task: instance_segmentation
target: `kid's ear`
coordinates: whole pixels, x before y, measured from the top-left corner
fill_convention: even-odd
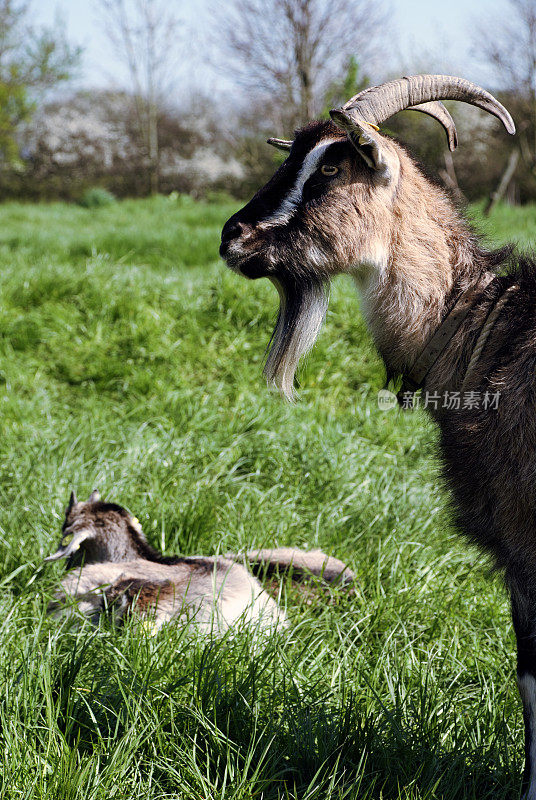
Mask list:
[[[72,533],[67,530],[64,533],[58,550],[44,559],[45,562],[50,562],[66,558],[78,550],[83,541],[92,535],[91,529],[83,529]]]
[[[67,521],[68,518],[73,508],[77,503],[77,499],[74,490],[72,490],[70,496],[68,504],[65,510],[65,520]]]
[[[99,492],[95,489],[94,489],[90,495],[87,502],[94,503],[94,502],[98,502],[101,500],[101,496]]]
[[[329,114],[334,123],[345,131],[350,141],[367,164],[373,169],[384,175],[386,179],[390,179],[391,175],[383,139],[376,126],[358,118],[354,110],[341,109],[332,109]]]
[[[138,519],[137,517],[131,515],[129,520],[131,525],[137,532],[143,536],[143,532],[141,524]]]

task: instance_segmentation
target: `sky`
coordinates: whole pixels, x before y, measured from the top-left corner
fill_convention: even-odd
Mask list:
[[[507,0],[451,0],[444,2],[429,0],[386,0],[392,11],[390,15],[392,28],[395,32],[393,47],[386,53],[386,69],[397,67],[403,71],[407,65],[413,70],[418,67],[419,58],[435,72],[456,72],[461,76],[492,88],[493,77],[486,66],[478,63],[472,51],[473,34],[482,18],[504,16],[507,12]],[[125,82],[124,73],[115,62],[105,35],[97,20],[93,0],[33,0],[35,22],[51,25],[59,18],[66,26],[69,39],[83,47],[85,52],[78,84],[86,87],[102,87],[114,82],[119,86]],[[226,84],[225,78],[202,59],[203,47],[191,48],[197,52],[182,68],[183,85],[198,87],[206,91]],[[189,32],[190,42],[202,41],[204,24],[208,17],[208,0],[169,0],[169,4],[175,4]]]

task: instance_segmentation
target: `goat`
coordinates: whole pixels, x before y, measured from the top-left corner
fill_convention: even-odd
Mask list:
[[[103,502],[95,489],[86,502],[78,502],[73,492],[65,514],[60,547],[45,562],[66,559],[68,570],[54,599],[49,606],[49,612],[60,612],[70,598],[77,609],[96,623],[104,612],[112,610],[116,624],[133,613],[150,618],[154,630],[174,619],[192,619],[201,631],[221,633],[241,620],[247,623],[256,623],[259,629],[271,629],[274,625],[286,625],[286,614],[265,591],[261,584],[238,560],[244,560],[268,572],[291,569],[293,577],[318,576],[328,583],[348,585],[355,576],[342,562],[317,550],[308,552],[289,548],[251,551],[242,556],[231,553],[224,557],[184,556],[164,556],[149,545],[138,520],[118,504]]]
[[[439,100],[452,99],[466,101],[496,116],[511,135],[516,129],[509,113],[488,91],[457,77],[420,74],[369,88],[330,113],[331,121],[316,121],[297,131],[293,141],[268,140],[289,155],[271,179],[223,228],[220,253],[232,270],[250,279],[268,277],[280,294],[280,309],[265,367],[266,377],[288,398],[292,397],[294,377],[299,359],[313,345],[327,311],[329,283],[336,274],[352,275],[361,297],[364,315],[390,378],[403,377],[403,400],[412,398],[417,387],[436,397],[458,397],[458,401],[426,406],[439,426],[443,474],[455,501],[458,528],[492,557],[508,588],[517,643],[517,679],[524,710],[526,755],[523,782],[526,800],[536,800],[536,317],[536,261],[514,255],[512,247],[494,251],[485,249],[447,193],[427,177],[402,145],[380,132],[378,126],[395,113],[410,108],[434,115],[446,129],[450,149],[456,148],[455,124]],[[466,389],[473,402],[460,402],[460,393]],[[493,397],[496,403],[474,401]]]

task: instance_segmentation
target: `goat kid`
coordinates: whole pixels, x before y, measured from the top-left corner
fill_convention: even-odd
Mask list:
[[[536,800],[536,318],[536,263],[532,260],[510,258],[512,248],[491,252],[485,249],[445,191],[426,177],[403,146],[380,132],[378,126],[396,112],[409,108],[432,115],[446,128],[449,147],[454,150],[457,140],[454,122],[439,100],[453,99],[471,103],[498,117],[511,135],[516,129],[508,112],[490,93],[458,77],[419,74],[365,90],[331,113],[332,121],[314,122],[297,132],[293,141],[268,140],[289,155],[268,183],[223,228],[220,252],[230,268],[249,279],[268,277],[280,292],[280,309],[265,367],[265,376],[290,398],[299,358],[313,345],[326,313],[330,280],[340,273],[352,275],[360,293],[365,317],[389,375],[411,377],[409,385],[441,396],[464,389],[501,398],[497,408],[460,404],[428,409],[440,426],[440,445],[445,479],[453,494],[459,528],[472,541],[491,554],[504,575],[509,590],[517,645],[518,684],[524,708],[526,761],[523,781],[527,800]]]
[[[243,560],[268,572],[291,570],[294,578],[317,575],[328,583],[349,584],[355,575],[338,559],[327,556],[319,550],[306,552],[289,548],[251,551],[242,556],[235,554],[224,556],[164,556],[148,544],[138,520],[124,508],[113,503],[102,502],[98,492],[94,490],[86,502],[78,502],[72,492],[62,529],[62,539],[57,551],[46,558],[46,562],[67,559],[67,572],[55,597],[49,607],[49,612],[60,612],[71,600],[71,610],[77,609],[96,623],[101,615],[110,610],[118,623],[132,613],[149,618],[155,631],[171,619],[191,620],[203,631],[223,632],[240,621],[256,625],[258,629],[270,629],[276,625],[286,624],[286,614],[264,590],[261,584],[238,560]]]

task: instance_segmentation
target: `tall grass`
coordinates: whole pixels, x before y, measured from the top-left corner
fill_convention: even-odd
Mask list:
[[[278,304],[273,289],[264,282],[246,282],[226,271],[217,258],[218,232],[233,206],[157,198],[86,209],[60,204],[41,206],[11,204],[0,207],[0,585],[0,705],[3,764],[0,798],[178,798],[186,800],[261,798],[507,798],[519,790],[522,721],[512,677],[514,646],[504,589],[480,553],[460,541],[452,528],[434,457],[435,430],[420,412],[378,411],[376,397],[384,372],[367,335],[351,285],[341,280],[335,285],[326,327],[301,374],[300,402],[288,406],[264,387],[260,368]],[[55,547],[70,488],[82,496],[94,489],[134,510],[152,544],[168,553],[210,553],[275,544],[320,547],[346,560],[358,574],[355,596],[336,590],[310,598],[285,584],[281,597],[291,621],[290,629],[265,639],[243,629],[220,640],[198,638],[194,630],[170,626],[155,637],[129,626],[118,632],[107,626],[74,628],[46,617],[46,603],[61,575],[62,565],[42,567],[42,559]],[[535,208],[497,211],[489,230],[527,239],[536,216]]]

